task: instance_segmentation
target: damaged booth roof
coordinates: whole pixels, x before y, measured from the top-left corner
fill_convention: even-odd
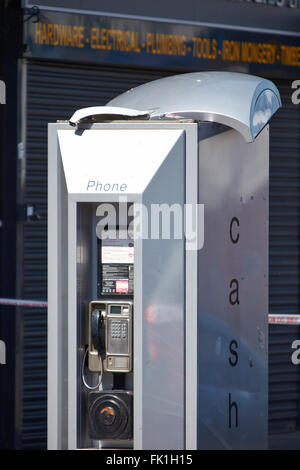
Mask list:
[[[278,89],[271,81],[258,77],[241,73],[225,72],[194,72],[196,73],[181,74],[153,81],[129,90],[110,101],[106,106],[86,108],[76,111],[70,120],[70,124],[75,125],[85,121],[98,121],[120,119],[134,119],[167,120],[190,119],[197,121],[203,121],[214,122],[225,125],[240,132],[247,142],[253,142],[258,134],[266,125],[274,114],[281,106],[281,101]]]

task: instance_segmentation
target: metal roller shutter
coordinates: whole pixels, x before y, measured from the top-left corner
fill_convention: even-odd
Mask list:
[[[23,293],[25,299],[47,299],[47,122],[54,122],[58,119],[68,119],[76,109],[88,106],[103,105],[115,96],[142,83],[165,76],[166,72],[94,67],[30,61],[27,65],[26,116],[26,166],[25,203],[35,204],[37,211],[41,216],[41,220],[24,223],[24,245],[23,266],[24,274]],[[46,311],[35,309],[24,309],[24,360],[22,445],[24,449],[46,448],[47,416],[47,318]]]
[[[283,449],[294,448],[300,449],[300,430],[299,425],[300,387],[299,366],[292,364],[291,357],[293,351],[291,345],[294,340],[300,337],[300,327],[295,325],[270,325],[269,344],[269,423],[270,445],[271,448]]]
[[[277,83],[284,105],[273,117],[270,128],[270,152],[271,156],[270,163],[270,313],[299,313],[300,293],[300,259],[299,255],[300,201],[300,107],[292,104],[291,99],[292,90],[290,81]]]
[[[284,107],[273,117],[270,129],[270,237],[270,294],[269,311],[273,313],[300,313],[300,259],[299,255],[300,229],[300,107],[294,105],[291,101],[292,90],[290,81],[279,81],[277,85],[280,91]],[[300,337],[300,328],[296,326],[270,325],[269,344],[269,428],[271,447],[284,448],[291,446],[300,448],[300,408],[299,404],[300,396],[300,368],[292,364],[291,359],[292,350],[291,345],[294,340]]]

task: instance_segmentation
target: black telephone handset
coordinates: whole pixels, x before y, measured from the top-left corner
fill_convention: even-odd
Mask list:
[[[105,349],[105,336],[104,321],[104,317],[101,311],[96,309],[91,312],[91,340],[92,344],[96,350],[98,350],[99,354],[103,354],[103,353]]]

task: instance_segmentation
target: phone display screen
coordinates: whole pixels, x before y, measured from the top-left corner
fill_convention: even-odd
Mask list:
[[[111,305],[110,308],[110,313],[115,314],[121,314],[121,306],[117,305]]]

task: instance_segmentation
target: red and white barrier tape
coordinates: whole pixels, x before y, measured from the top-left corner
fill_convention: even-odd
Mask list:
[[[0,305],[6,305],[24,307],[46,308],[47,308],[48,304],[47,301],[43,301],[29,300],[16,299],[0,298]]]
[[[300,315],[292,314],[269,314],[268,319],[268,323],[271,324],[275,324],[294,325],[300,325]]]
[[[48,307],[48,302],[46,301],[27,300],[17,299],[0,298],[0,305],[6,305],[23,307],[46,308]],[[292,314],[268,314],[268,324],[283,324],[288,325],[286,324],[300,325],[300,315]]]

